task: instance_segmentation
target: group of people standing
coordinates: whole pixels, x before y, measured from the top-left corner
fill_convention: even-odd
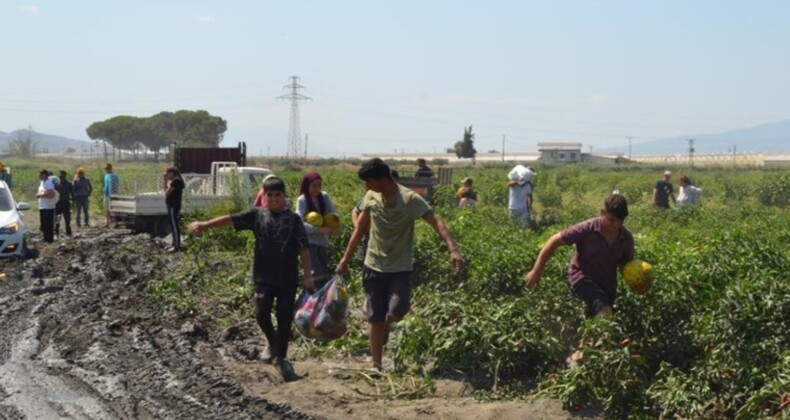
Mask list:
[[[85,176],[85,169],[80,167],[76,172],[76,176],[70,182],[66,170],[60,170],[58,176],[43,168],[39,173],[39,186],[36,196],[38,203],[41,229],[45,242],[49,243],[53,242],[55,237],[60,235],[60,221],[64,224],[65,235],[69,237],[72,235],[71,220],[71,214],[72,206],[75,210],[75,221],[78,227],[89,226],[89,198],[92,192],[92,184]]]
[[[90,197],[93,192],[93,185],[86,176],[84,167],[78,167],[73,179],[69,181],[68,174],[65,170],[60,170],[57,176],[46,168],[38,172],[39,186],[36,195],[39,211],[40,227],[45,243],[54,242],[55,236],[60,236],[60,225],[62,220],[64,227],[64,232],[67,237],[72,236],[71,217],[73,208],[75,215],[75,222],[78,228],[90,226]],[[105,167],[102,192],[106,217],[106,227],[112,222],[109,210],[109,196],[118,192],[119,178],[113,171],[112,164],[108,163]]]

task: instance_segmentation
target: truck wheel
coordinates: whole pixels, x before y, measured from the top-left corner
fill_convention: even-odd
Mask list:
[[[157,237],[165,237],[171,234],[171,227],[169,221],[167,217],[160,217],[156,222],[155,228],[153,234]]]

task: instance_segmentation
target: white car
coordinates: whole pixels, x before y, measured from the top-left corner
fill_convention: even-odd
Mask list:
[[[0,258],[7,257],[17,257],[21,258],[25,257],[27,251],[24,237],[25,235],[25,229],[21,212],[31,209],[29,204],[23,202],[17,203],[14,199],[10,189],[6,182],[0,180]]]

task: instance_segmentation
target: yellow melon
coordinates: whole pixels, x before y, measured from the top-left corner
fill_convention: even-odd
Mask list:
[[[314,212],[309,212],[305,217],[305,222],[315,227],[322,227],[324,223],[324,220],[320,213],[313,211]]]
[[[621,273],[624,281],[633,291],[640,293],[644,293],[653,283],[655,279],[652,265],[642,260],[632,260],[623,266]]]
[[[331,228],[339,228],[341,224],[340,217],[335,213],[329,213],[323,216],[323,221],[325,226]]]

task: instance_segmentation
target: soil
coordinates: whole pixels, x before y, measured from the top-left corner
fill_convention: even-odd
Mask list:
[[[300,380],[284,383],[272,367],[260,360],[261,335],[253,321],[221,331],[150,301],[144,291],[148,281],[163,278],[183,254],[166,254],[167,242],[144,235],[131,235],[125,230],[94,227],[75,229],[73,238],[63,238],[50,245],[41,243],[36,212],[25,214],[31,256],[24,260],[0,260],[0,329],[0,419],[70,418],[75,419],[156,419],[160,418],[219,419],[272,418],[292,419],[331,418],[356,419],[392,419],[601,418],[600,411],[565,411],[555,399],[480,403],[470,396],[470,389],[464,382],[447,379],[437,380],[432,398],[400,399],[379,389],[382,382],[371,381],[365,370],[370,364],[364,360],[300,358],[298,348],[292,360]]]

